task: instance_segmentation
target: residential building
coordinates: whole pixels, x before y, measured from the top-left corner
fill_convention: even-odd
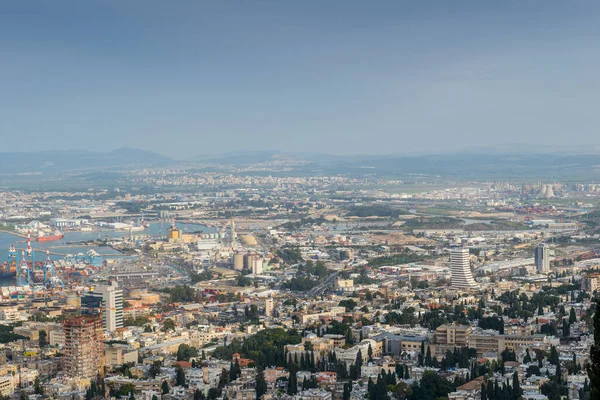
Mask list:
[[[450,250],[450,255],[451,283],[451,287],[454,289],[472,289],[477,288],[477,284],[473,277],[470,266],[470,256],[468,248],[457,247]]]
[[[541,244],[535,247],[535,253],[535,257],[534,255],[535,261],[536,269],[538,273],[543,274],[550,272],[550,250],[548,244]]]
[[[102,326],[102,321],[101,316],[83,315],[74,317],[64,322],[63,326],[64,330],[65,342],[63,350],[65,357],[65,363],[64,370],[66,375],[71,377],[86,378],[92,379],[96,377],[98,373],[102,371],[104,356],[104,336]]]
[[[110,285],[102,285],[95,288],[95,290],[87,293],[81,298],[81,307],[84,313],[93,314],[100,314],[100,309],[102,315],[103,323],[103,327],[106,332],[112,333],[117,329],[123,327],[123,292],[118,287],[115,281]]]

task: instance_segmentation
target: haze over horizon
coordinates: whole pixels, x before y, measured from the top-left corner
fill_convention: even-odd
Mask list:
[[[600,116],[595,109],[600,99],[599,66],[600,3],[586,2],[571,4],[556,1],[491,3],[474,1],[421,3],[333,1],[278,2],[270,1],[214,3],[138,1],[124,2],[35,1],[5,4],[0,11],[0,44],[3,49],[0,70],[0,134],[7,152],[67,149],[106,151],[126,146],[148,150],[179,159],[200,155],[246,150],[265,150],[338,154],[395,154],[444,152],[515,143],[580,146],[596,142]]]

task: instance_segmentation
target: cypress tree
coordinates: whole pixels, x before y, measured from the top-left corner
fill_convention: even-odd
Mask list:
[[[368,390],[369,398],[374,398],[374,391],[375,385],[371,379],[369,376],[369,378],[367,388]]]
[[[493,383],[491,380],[488,380],[487,385],[487,399],[490,400],[496,400],[495,397],[495,395]]]
[[[345,383],[344,385],[343,394],[343,400],[348,400],[350,399],[351,387],[349,383]]]
[[[267,385],[265,380],[264,373],[263,369],[259,367],[256,377],[255,389],[256,393],[256,400],[260,399],[261,396],[267,392]]]
[[[362,363],[363,365],[362,353],[360,349],[359,349],[357,354],[355,363],[357,376],[354,377],[354,379],[357,379],[359,376],[360,378]]]
[[[430,346],[427,346],[427,350],[424,362],[425,367],[426,366],[431,367],[432,365],[431,351]]]
[[[532,360],[530,354],[528,347],[526,350],[526,354],[523,361],[526,364],[531,363]]]
[[[287,394],[290,395],[295,395],[297,392],[297,376],[296,371],[297,370],[294,369],[290,370]],[[306,381],[306,378],[304,378],[304,381]],[[304,387],[304,383],[303,381],[303,385]]]
[[[567,337],[570,336],[570,327],[566,319],[563,319],[563,328],[562,326],[563,337]]]
[[[570,311],[569,318],[569,324],[572,324],[576,322],[576,315],[575,311],[573,307],[572,306]]]
[[[515,371],[513,374],[512,386],[513,398],[514,400],[518,400],[521,396],[522,394],[522,390],[520,387],[519,377],[517,372]]]

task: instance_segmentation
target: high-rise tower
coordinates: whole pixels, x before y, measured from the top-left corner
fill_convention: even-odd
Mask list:
[[[67,376],[74,378],[84,378],[95,379],[98,373],[102,373],[104,356],[104,337],[102,325],[102,320],[100,315],[83,315],[73,317],[63,323],[64,333],[64,346],[63,351],[65,355],[65,363],[64,370]]]
[[[454,289],[474,289],[478,286],[472,275],[470,267],[470,259],[469,250],[465,248],[457,247],[455,248],[451,248],[450,253],[450,265],[452,277],[451,280],[451,287]]]
[[[100,314],[101,309],[103,327],[106,332],[113,332],[117,329],[123,327],[123,292],[118,287],[115,282],[110,285],[106,286],[105,285],[99,286],[92,292],[86,293],[81,299],[81,307],[83,312],[87,314]]]
[[[548,244],[541,244],[536,246],[534,255],[536,268],[538,273],[543,274],[550,272],[550,252]]]

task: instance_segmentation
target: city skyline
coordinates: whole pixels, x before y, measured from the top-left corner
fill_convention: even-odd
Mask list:
[[[566,5],[559,2],[486,4],[472,1],[420,5],[383,2],[373,6],[357,2],[301,3],[169,4],[154,2],[64,2],[7,5],[0,16],[1,43],[5,49],[0,81],[6,95],[0,102],[1,137],[13,151],[76,149],[105,151],[125,146],[150,150],[176,158],[243,150],[295,151],[339,154],[428,153],[455,151],[463,148],[525,142],[555,145],[593,143],[598,121],[593,105],[599,100],[594,73],[600,63],[594,41],[600,27],[597,4]]]

